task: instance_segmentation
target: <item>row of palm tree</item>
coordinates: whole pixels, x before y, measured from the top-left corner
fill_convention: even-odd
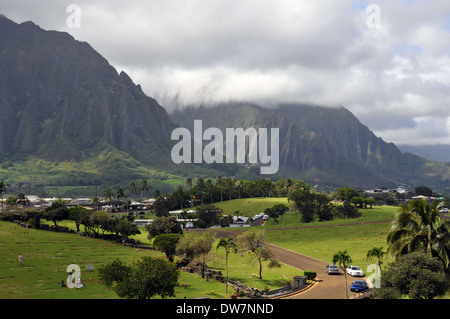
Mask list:
[[[134,182],[130,183],[128,190],[130,193],[130,197],[131,201],[133,201],[133,197],[138,191],[138,189],[141,193],[140,197],[142,201],[144,193],[149,191],[153,189],[152,188],[149,184],[147,180],[143,180],[137,184]],[[108,188],[104,190],[104,196],[106,200],[111,201],[112,198],[117,198],[118,200],[122,199],[126,199],[128,198],[127,193],[123,187],[119,187],[115,193],[110,189],[112,188]]]

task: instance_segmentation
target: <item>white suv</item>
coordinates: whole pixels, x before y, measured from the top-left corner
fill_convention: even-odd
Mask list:
[[[346,270],[347,274],[351,275],[352,276],[359,276],[364,277],[364,274],[361,268],[360,267],[351,265]]]

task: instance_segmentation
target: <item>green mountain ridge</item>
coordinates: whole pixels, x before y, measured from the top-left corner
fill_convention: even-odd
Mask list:
[[[445,192],[449,192],[450,170],[450,163],[428,161],[416,155],[401,152],[393,143],[387,143],[377,136],[364,125],[349,111],[343,107],[332,108],[306,104],[280,104],[276,107],[267,109],[251,103],[227,103],[223,104],[195,106],[174,112],[170,115],[173,121],[192,130],[193,119],[202,119],[204,127],[217,127],[223,131],[227,127],[280,127],[280,170],[279,175],[300,178],[310,183],[318,183],[333,186],[351,185],[360,188],[386,187],[428,185]]]

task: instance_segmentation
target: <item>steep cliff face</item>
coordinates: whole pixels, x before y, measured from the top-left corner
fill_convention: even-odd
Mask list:
[[[66,33],[43,30],[31,22],[17,24],[3,17],[0,21],[0,107],[0,150],[2,154],[22,152],[36,152],[43,157],[47,156],[54,160],[70,160],[98,143],[104,143],[139,157],[155,148],[167,148],[170,137],[170,133],[174,126],[164,109],[153,99],[145,95],[139,86],[134,84],[127,74],[123,72],[119,74],[109,63],[88,44],[74,40],[71,36]],[[54,152],[55,146],[70,149],[78,149],[79,152]]]
[[[187,127],[191,126],[194,119],[202,119],[205,126],[224,128],[229,127],[278,127],[280,131],[280,175],[302,178],[310,182],[318,182],[330,185],[352,185],[358,187],[393,187],[400,184],[412,185],[425,184],[444,190],[448,187],[450,179],[450,163],[430,162],[416,155],[402,153],[394,144],[385,142],[366,127],[349,111],[343,107],[333,108],[301,104],[281,104],[275,109],[265,109],[257,105],[242,103],[231,103],[221,105],[197,107],[176,112],[170,115],[173,121]]]

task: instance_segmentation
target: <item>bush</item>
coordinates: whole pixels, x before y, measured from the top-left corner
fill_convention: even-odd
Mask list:
[[[312,280],[316,278],[317,274],[317,272],[315,271],[304,271],[304,275],[306,276],[308,280]]]

